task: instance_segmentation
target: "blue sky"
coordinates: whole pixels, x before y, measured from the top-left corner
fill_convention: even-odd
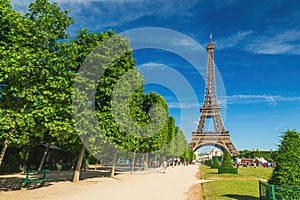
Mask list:
[[[217,0],[213,1],[205,0],[182,1],[166,0],[102,0],[94,1],[84,0],[58,0],[59,7],[70,9],[70,15],[77,21],[69,30],[73,37],[80,28],[86,27],[89,31],[99,32],[111,29],[120,33],[131,29],[147,27],[154,27],[170,29],[187,36],[206,48],[209,38],[209,34],[213,32],[213,40],[215,44],[215,62],[221,77],[217,78],[225,92],[217,91],[221,106],[226,129],[230,131],[232,140],[238,149],[260,149],[265,150],[276,149],[279,142],[281,132],[291,128],[300,131],[300,65],[300,3],[295,0],[265,0],[257,1],[235,0]],[[191,137],[191,132],[195,130],[200,113],[199,108],[202,104],[205,86],[202,72],[207,66],[202,66],[200,74],[187,60],[173,53],[159,49],[141,49],[133,52],[138,65],[144,73],[156,78],[154,83],[146,85],[146,91],[155,91],[163,95],[170,105],[170,114],[176,118],[177,123],[183,130],[188,141]],[[24,13],[30,1],[11,0],[15,9]],[[178,49],[185,48],[185,52],[191,52],[193,47],[187,40],[180,40]],[[159,78],[169,83],[160,84]],[[180,90],[183,82],[187,85]],[[178,78],[172,77],[177,73]],[[192,92],[187,89],[191,88]]]

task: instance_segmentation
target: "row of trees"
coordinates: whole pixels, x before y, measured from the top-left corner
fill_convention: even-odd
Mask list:
[[[274,162],[276,157],[277,151],[270,151],[272,150],[268,151],[256,150],[242,150],[238,152],[241,153],[237,156],[240,158],[259,158],[263,157],[265,159],[270,162]]]
[[[213,161],[209,160],[205,160],[204,164],[210,166],[212,168],[216,169],[222,166],[223,170],[222,169],[223,173],[233,173],[231,172],[235,171],[232,161],[232,159],[229,152],[226,150],[223,155],[222,158],[222,165],[220,165],[219,161],[217,156],[214,157]]]
[[[167,104],[163,97],[155,93],[144,94],[143,86],[144,82],[142,76],[135,70],[135,61],[132,56],[128,40],[117,35],[111,31],[97,34],[89,32],[85,29],[80,30],[74,39],[70,39],[67,29],[74,21],[68,14],[69,10],[61,10],[56,3],[51,3],[47,0],[37,0],[29,5],[29,11],[24,15],[13,10],[11,4],[8,0],[0,0],[0,18],[1,22],[0,33],[0,48],[1,53],[0,68],[0,140],[4,141],[0,157],[0,167],[8,145],[22,148],[22,158],[26,160],[32,147],[41,144],[48,144],[39,168],[42,168],[50,146],[54,144],[79,155],[73,180],[75,182],[79,180],[79,174],[86,149],[98,158],[106,152],[114,152],[112,157],[116,160],[118,151],[128,151],[134,153],[133,164],[136,153],[144,153],[153,152],[160,153],[164,159],[181,156],[187,159],[192,159],[193,154],[190,150],[182,131],[175,124],[174,118],[169,116]],[[97,124],[92,123],[92,114],[96,112]],[[83,65],[89,66],[89,71],[80,71]]]

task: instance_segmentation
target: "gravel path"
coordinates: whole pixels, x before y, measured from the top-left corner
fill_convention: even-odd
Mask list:
[[[184,200],[188,199],[188,192],[191,187],[198,182],[195,175],[198,170],[198,165],[190,165],[186,166],[168,167],[166,173],[159,172],[132,174],[121,174],[113,178],[97,178],[87,179],[76,184],[72,183],[68,181],[51,183],[51,185],[31,190],[21,190],[5,192],[0,192],[0,200],[66,200],[70,199],[75,200],[97,200],[101,199],[114,200],[135,200],[139,199],[146,200]]]

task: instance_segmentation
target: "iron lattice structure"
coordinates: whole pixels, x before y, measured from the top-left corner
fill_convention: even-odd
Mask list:
[[[223,151],[228,150],[231,155],[238,155],[239,153],[237,149],[234,145],[230,138],[229,131],[226,131],[221,116],[220,112],[220,108],[218,104],[216,89],[215,69],[214,64],[214,44],[212,41],[212,35],[210,35],[210,41],[207,47],[208,57],[207,71],[206,78],[206,85],[204,98],[204,102],[202,107],[200,110],[200,117],[196,131],[192,132],[192,137],[190,142],[190,146],[193,151],[196,151],[199,147],[210,145],[217,146],[223,150]],[[204,130],[207,118],[212,118],[214,127],[214,131],[206,131]]]

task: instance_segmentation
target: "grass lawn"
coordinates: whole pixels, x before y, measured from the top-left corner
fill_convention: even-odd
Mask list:
[[[202,184],[203,188],[203,198],[209,200],[226,200],[230,199],[249,200],[259,200],[259,190],[258,183],[259,177],[268,178],[273,170],[265,168],[260,167],[256,168],[251,167],[243,168],[239,168],[239,174],[217,174],[217,169],[212,169],[209,167],[201,164],[201,178],[208,180],[214,180],[210,182],[206,182]]]
[[[207,199],[211,200],[240,199],[238,200],[249,199],[258,200],[259,198],[258,181],[256,180],[217,180],[211,182],[203,183],[203,197],[205,200]]]
[[[239,173],[248,175],[257,177],[265,179],[269,179],[273,170],[273,168],[269,168],[259,167],[256,168],[252,167],[241,167],[243,168],[239,168]]]

